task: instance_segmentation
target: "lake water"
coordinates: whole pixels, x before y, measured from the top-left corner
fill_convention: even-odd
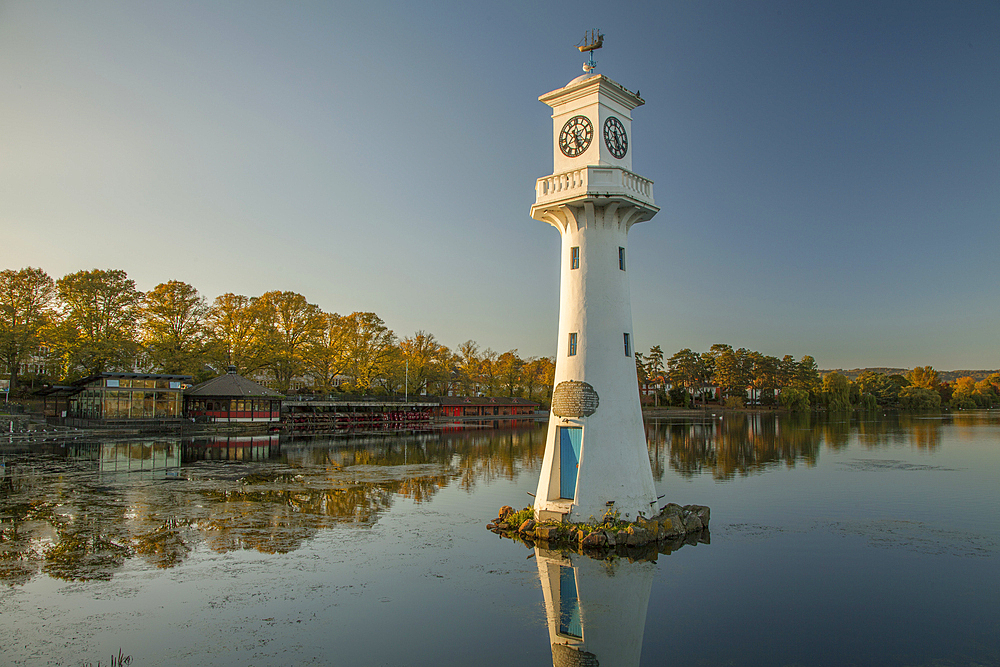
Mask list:
[[[30,450],[0,445],[0,582],[0,665],[105,665],[120,648],[133,665],[686,665],[1000,665],[1000,412],[945,415],[816,416],[730,415],[646,423],[657,493],[666,501],[712,507],[710,543],[685,546],[651,560],[601,559],[531,547],[493,535],[484,528],[501,505],[527,506],[534,492],[544,447],[544,425],[492,423],[406,434],[304,439],[277,438],[38,445]]]

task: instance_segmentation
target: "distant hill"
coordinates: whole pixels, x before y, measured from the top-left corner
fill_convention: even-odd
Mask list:
[[[825,375],[832,372],[836,372],[847,377],[852,381],[862,374],[868,371],[890,375],[894,374],[905,375],[912,369],[904,368],[870,367],[872,368],[849,369],[851,370],[837,369],[819,370],[821,376]],[[944,371],[935,369],[938,373],[939,379],[943,382],[953,382],[962,377],[971,377],[978,381],[984,379],[994,373],[1000,373],[1000,370],[962,370]]]

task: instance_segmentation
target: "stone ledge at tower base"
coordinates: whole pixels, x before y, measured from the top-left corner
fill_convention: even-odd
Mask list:
[[[655,517],[641,517],[634,521],[620,521],[616,514],[608,513],[601,522],[585,523],[558,522],[542,516],[536,521],[533,508],[529,507],[516,513],[511,506],[501,507],[497,518],[487,525],[487,529],[501,536],[520,541],[531,547],[536,542],[549,549],[570,549],[601,559],[610,552],[630,549],[661,546],[668,549],[662,553],[668,553],[685,544],[709,543],[710,508],[699,505],[678,505],[670,502]]]

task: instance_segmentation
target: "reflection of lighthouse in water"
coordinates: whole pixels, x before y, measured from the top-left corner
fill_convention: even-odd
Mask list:
[[[545,604],[554,667],[587,666],[639,666],[648,603],[656,566],[655,562],[614,563],[572,553],[535,548]]]

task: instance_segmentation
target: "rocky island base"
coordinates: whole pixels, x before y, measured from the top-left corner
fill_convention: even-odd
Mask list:
[[[602,559],[612,552],[630,555],[633,550],[656,553],[669,553],[685,544],[709,543],[710,508],[698,505],[681,506],[670,502],[656,515],[650,518],[640,517],[634,521],[620,520],[616,512],[608,512],[602,520],[583,523],[536,521],[532,506],[516,511],[510,506],[501,507],[497,517],[487,525],[487,529],[503,537],[520,541],[532,548],[537,541],[546,549],[568,549]]]

